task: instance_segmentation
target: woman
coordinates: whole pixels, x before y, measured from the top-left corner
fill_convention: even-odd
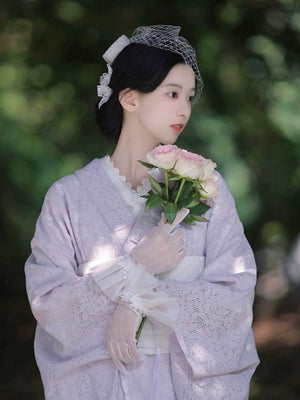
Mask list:
[[[252,251],[244,235],[233,200],[222,177],[218,174],[219,194],[207,213],[208,223],[180,224],[187,214],[187,209],[180,210],[172,224],[168,223],[159,208],[144,212],[145,195],[150,189],[147,172],[160,181],[164,178],[157,168],[149,170],[136,160],[146,160],[146,154],[159,144],[173,144],[189,120],[192,102],[201,94],[202,83],[194,50],[185,39],[179,36],[180,27],[158,25],[137,28],[130,39],[123,35],[103,55],[108,64],[108,72],[102,75],[98,89],[97,119],[103,134],[117,142],[113,155],[94,160],[80,170],[54,183],[47,193],[31,244],[32,252],[25,264],[27,289],[32,311],[36,319],[35,354],[44,385],[46,399],[171,399],[248,399],[250,379],[258,363],[251,327],[256,268]],[[135,342],[135,334],[143,315],[148,316],[139,341]]]

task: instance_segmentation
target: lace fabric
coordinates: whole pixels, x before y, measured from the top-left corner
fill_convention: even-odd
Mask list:
[[[148,177],[143,178],[141,184],[137,186],[137,188],[133,190],[132,184],[126,181],[126,177],[122,175],[117,167],[113,163],[109,155],[105,155],[103,160],[106,170],[110,177],[110,178],[115,185],[125,201],[128,205],[133,211],[136,216],[143,210],[145,205],[146,199],[140,196],[146,195],[150,191],[151,187]],[[158,168],[154,168],[148,172],[157,179],[161,174]]]

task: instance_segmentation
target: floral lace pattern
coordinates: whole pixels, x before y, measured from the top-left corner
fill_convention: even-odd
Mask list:
[[[144,207],[146,200],[141,196],[145,195],[150,191],[151,187],[148,177],[143,178],[141,184],[137,186],[136,190],[132,188],[132,184],[126,181],[126,177],[120,174],[119,168],[115,167],[109,155],[106,155],[103,160],[103,163],[109,176],[111,180],[116,186],[119,192],[122,196],[126,202],[136,215],[141,212]],[[161,175],[160,171],[156,167],[148,172],[157,179]]]

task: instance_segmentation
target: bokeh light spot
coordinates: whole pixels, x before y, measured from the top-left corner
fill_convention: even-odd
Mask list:
[[[79,4],[77,2],[71,1],[61,1],[57,6],[56,11],[56,15],[62,20],[70,23],[78,21],[82,16],[84,12],[84,8]]]
[[[49,82],[53,75],[53,72],[51,67],[45,64],[40,64],[30,69],[29,78],[32,84],[36,86],[41,87],[46,86]]]

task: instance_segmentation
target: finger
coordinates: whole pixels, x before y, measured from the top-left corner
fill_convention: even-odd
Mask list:
[[[179,230],[174,231],[176,232],[170,233],[170,236],[172,236],[172,240],[175,241],[177,241],[183,238],[183,233],[181,229],[177,229]]]
[[[112,344],[112,348],[114,353],[114,357],[118,359],[120,361],[124,361],[123,357],[121,352],[119,343],[115,341],[113,341]]]
[[[110,341],[107,345],[107,347],[108,351],[111,356],[112,360],[114,363],[117,369],[122,373],[126,374],[127,372],[125,368],[119,359],[116,357],[113,344]]]
[[[116,367],[121,373],[125,374],[127,373],[126,369],[122,363],[122,362],[117,359],[113,357],[112,358],[112,359]]]
[[[185,242],[184,238],[181,238],[176,241],[178,247],[182,248],[183,246],[184,248]]]
[[[125,342],[121,344],[120,345],[120,349],[122,353],[123,359],[124,362],[129,363],[130,363],[135,361],[130,352],[129,345],[129,344]]]
[[[165,216],[163,212],[160,220],[158,224],[158,226],[164,225],[167,221],[166,217]]]
[[[124,362],[128,363],[132,363],[136,362],[136,359],[133,357],[132,356],[130,352],[129,347],[127,347],[126,350],[126,354],[127,354],[126,358]]]
[[[119,360],[124,362],[126,357],[125,358],[124,352],[125,354],[124,343],[126,342],[119,343],[121,342],[117,342],[115,346],[115,352],[116,356]]]
[[[138,350],[134,339],[128,339],[128,341],[130,352],[132,356],[135,360],[135,361],[143,359],[143,356]]]
[[[180,260],[177,262],[180,262],[186,255],[185,249],[184,248],[178,252],[176,256],[177,260]]]
[[[185,219],[185,217],[189,214],[190,210],[186,208],[183,208],[178,211],[174,220],[172,224],[171,222],[169,229],[168,230],[170,234],[172,230]]]
[[[183,249],[185,245],[185,241],[182,239],[180,239],[174,243],[174,246],[177,251],[178,252]]]

